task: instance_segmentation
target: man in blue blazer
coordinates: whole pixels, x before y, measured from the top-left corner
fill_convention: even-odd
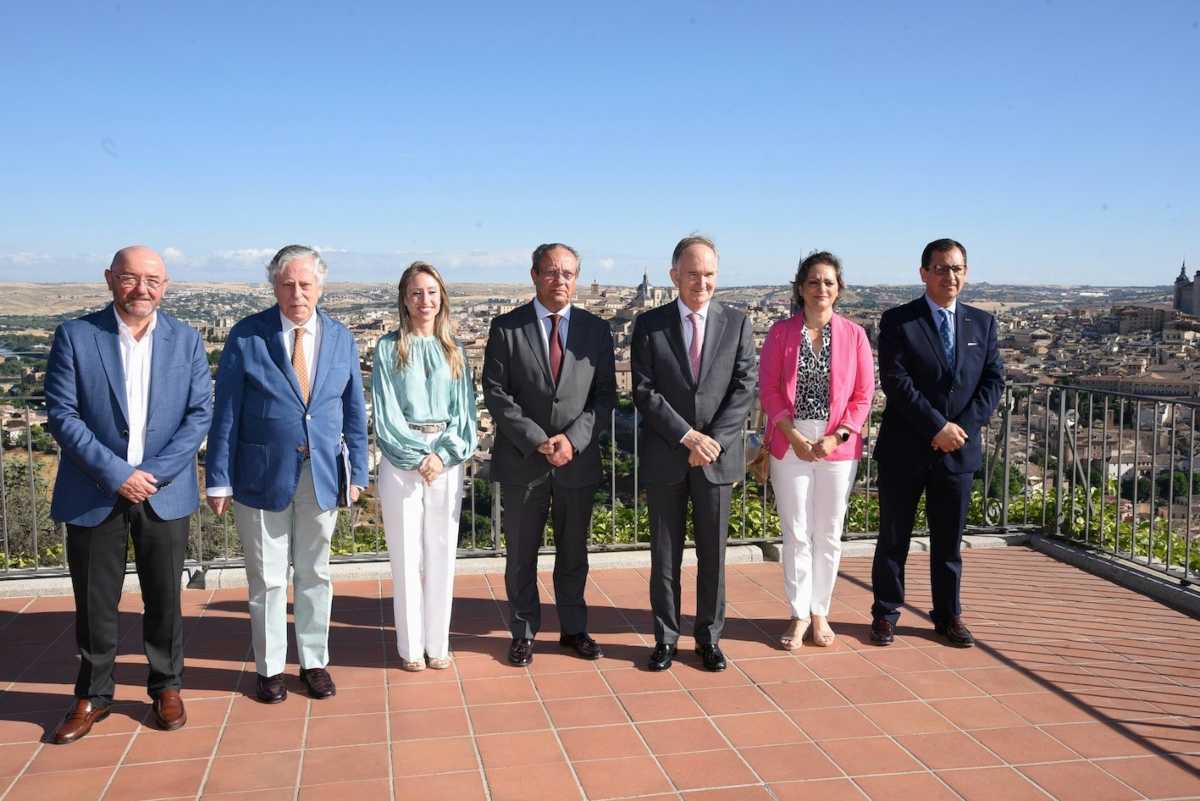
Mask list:
[[[266,269],[278,305],[239,321],[230,331],[217,371],[213,423],[208,442],[206,477],[208,504],[218,516],[232,504],[246,562],[253,644],[256,659],[258,699],[269,704],[285,700],[284,670],[287,652],[288,563],[293,569],[295,630],[301,678],[312,698],[327,698],[337,691],[328,670],[328,634],[332,596],[329,565],[331,541],[337,518],[341,443],[348,448],[351,475],[347,477],[351,503],[368,484],[366,412],[357,347],[351,333],[317,306],[328,270],[317,250],[293,244],[278,251]]]
[[[180,693],[183,665],[183,643],[180,596],[190,516],[200,505],[194,459],[211,420],[211,383],[205,352],[198,332],[158,309],[169,282],[163,259],[147,247],[133,246],[118,251],[105,275],[114,302],[100,311],[63,323],[56,330],[45,377],[48,429],[62,449],[51,504],[51,517],[67,525],[66,549],[76,606],[76,636],[81,662],[75,689],[76,703],[52,737],[58,744],[76,741],[109,713],[114,688],[113,671],[118,642],[118,607],[126,566],[127,542],[131,535],[144,606],[143,635],[149,666],[147,687],[158,726],[169,731],[185,725],[186,715]]]
[[[871,642],[877,645],[891,645],[904,597],[904,569],[918,502],[924,492],[931,547],[932,618],[937,633],[952,645],[969,648],[975,641],[961,619],[960,593],[961,567],[960,547],[974,475],[982,466],[981,431],[996,408],[1004,388],[1004,368],[998,352],[996,320],[987,312],[957,301],[968,275],[966,247],[951,239],[938,239],[925,247],[919,272],[927,290],[922,297],[883,313],[879,327],[880,383],[887,399],[874,454],[879,463],[880,530],[872,568],[873,594]]]

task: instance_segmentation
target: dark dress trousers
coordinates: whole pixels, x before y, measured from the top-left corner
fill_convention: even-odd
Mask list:
[[[180,594],[190,515],[200,504],[194,457],[210,426],[212,400],[211,378],[200,334],[159,309],[153,333],[144,454],[139,468],[156,476],[159,490],[144,502],[133,504],[116,493],[135,468],[127,463],[129,428],[124,375],[115,313],[111,305],[100,311],[65,323],[56,330],[45,379],[48,428],[62,450],[51,505],[52,518],[67,523],[66,549],[76,606],[76,637],[81,661],[74,694],[101,706],[110,703],[114,692],[113,668],[118,646],[118,607],[126,566],[127,543],[131,537],[145,611],[142,620],[144,648],[149,664],[148,691],[151,696],[182,686],[183,648]]]
[[[586,632],[587,616],[584,593],[588,572],[587,549],[594,489],[603,480],[598,435],[608,428],[616,399],[614,346],[609,323],[577,306],[571,308],[559,381],[552,380],[547,347],[532,301],[492,320],[481,378],[485,403],[493,419],[496,433],[491,456],[491,477],[501,484],[502,524],[506,539],[506,589],[511,611],[510,626],[513,638],[533,638],[541,626],[541,614],[536,571],[537,555],[549,514],[555,541],[554,591],[561,634]],[[572,461],[555,469],[537,449],[547,438],[564,433],[575,451]]]
[[[693,507],[693,530],[698,562],[697,601],[694,634],[697,644],[716,644],[723,630],[725,609],[724,562],[732,484],[745,476],[743,432],[754,399],[757,367],[751,324],[744,313],[711,300],[705,322],[699,381],[692,377],[677,301],[640,314],[634,325],[631,360],[635,404],[645,423],[639,440],[639,476],[646,487],[651,535],[650,598],[655,621],[655,641],[674,645],[680,634],[680,574],[689,499]],[[713,464],[697,467],[688,466],[689,450],[679,442],[690,428],[709,436],[721,444],[721,454]]]
[[[931,542],[930,570],[935,623],[960,614],[961,542],[974,474],[982,465],[981,430],[995,410],[1004,388],[1004,368],[998,352],[996,322],[993,315],[960,302],[956,306],[954,364],[948,363],[929,304],[924,296],[886,311],[881,318],[878,343],[881,385],[887,399],[874,453],[879,465],[880,530],[872,567],[873,617],[897,622],[904,599],[904,572],[917,506],[923,492]],[[948,421],[958,424],[969,437],[961,449],[947,454],[933,449],[931,441]]]

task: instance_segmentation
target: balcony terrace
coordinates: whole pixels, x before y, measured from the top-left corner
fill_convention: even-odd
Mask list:
[[[729,565],[729,619],[723,643],[731,662],[725,673],[705,673],[689,652],[667,673],[649,673],[642,667],[653,641],[645,570],[593,570],[589,584],[590,628],[607,653],[600,662],[585,662],[558,651],[552,605],[531,667],[514,669],[503,661],[508,642],[502,575],[463,575],[457,579],[452,645],[457,664],[450,671],[400,672],[394,650],[390,581],[337,584],[331,645],[339,694],[328,701],[310,701],[293,678],[286,703],[267,707],[251,699],[254,675],[244,588],[184,592],[189,724],[169,734],[150,727],[136,595],[125,595],[116,712],[75,745],[53,746],[42,741],[70,704],[75,668],[72,603],[68,596],[0,599],[0,800],[132,801],[163,798],[304,801],[321,799],[558,800],[623,798],[728,801],[747,799],[974,801],[1174,799],[1200,797],[1200,621],[1024,547],[965,553],[964,613],[980,644],[970,651],[951,648],[935,639],[926,615],[929,593],[925,556],[913,554],[908,573],[910,601],[892,648],[868,645],[869,559],[845,558],[831,618],[839,635],[834,647],[782,652],[774,643],[788,616],[778,564]],[[545,575],[542,599],[552,597],[550,577]]]

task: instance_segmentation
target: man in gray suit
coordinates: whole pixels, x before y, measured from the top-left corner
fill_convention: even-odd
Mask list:
[[[680,574],[689,498],[693,507],[693,528],[698,563],[697,604],[694,626],[696,649],[708,670],[721,671],[727,665],[718,643],[723,628],[725,608],[724,563],[732,484],[745,478],[743,431],[753,401],[756,379],[755,350],[751,324],[743,313],[713,300],[720,258],[713,241],[695,234],[678,242],[672,255],[671,278],[678,290],[677,300],[640,315],[634,325],[631,361],[635,403],[646,424],[640,443],[640,471],[646,485],[651,529],[651,596],[656,644],[648,665],[654,671],[669,669],[680,633]]]
[[[540,245],[533,253],[531,271],[536,297],[530,302],[492,320],[481,379],[486,405],[495,422],[496,434],[491,463],[492,476],[501,483],[504,531],[507,543],[506,590],[511,610],[509,663],[527,666],[533,659],[532,642],[541,624],[536,562],[547,518],[550,514],[555,543],[554,590],[560,626],[560,643],[587,659],[599,659],[602,650],[588,634],[584,590],[588,572],[587,549],[594,489],[602,480],[598,434],[608,426],[616,398],[614,345],[608,322],[571,303],[580,269],[578,253],[566,244],[552,243]]]

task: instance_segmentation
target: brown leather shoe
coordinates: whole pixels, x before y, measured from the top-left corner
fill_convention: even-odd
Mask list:
[[[870,633],[870,640],[871,644],[879,646],[886,646],[891,645],[894,641],[894,635],[895,629],[893,624],[889,621],[883,618],[877,618],[873,620]]]
[[[935,622],[935,630],[940,635],[952,646],[964,648],[974,647],[974,637],[969,630],[962,622],[961,617],[954,616],[945,622]]]
[[[306,686],[311,697],[317,699],[323,699],[336,695],[336,687],[328,671],[323,668],[301,669],[300,677]]]
[[[57,744],[67,744],[80,739],[89,733],[93,725],[108,716],[110,712],[110,706],[94,706],[88,698],[76,699],[75,705],[56,729],[52,737],[52,741]]]
[[[153,706],[154,715],[159,728],[165,731],[173,731],[183,727],[187,721],[186,711],[179,691],[175,689],[165,689],[154,699]]]

